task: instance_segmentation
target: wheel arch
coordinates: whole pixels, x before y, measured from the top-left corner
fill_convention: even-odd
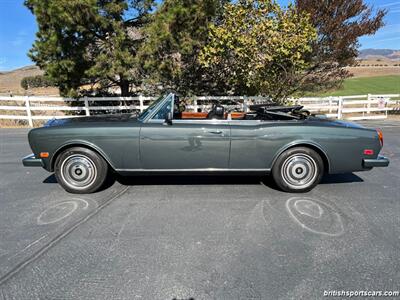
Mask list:
[[[50,162],[50,171],[53,172],[54,170],[55,162],[58,156],[61,153],[65,150],[69,148],[76,147],[80,147],[85,148],[91,150],[95,152],[102,157],[113,170],[115,170],[115,168],[111,162],[109,158],[100,148],[93,144],[88,142],[82,141],[71,141],[64,144],[58,148],[57,149],[52,156]]]
[[[319,144],[309,141],[300,141],[292,143],[291,143],[281,148],[274,157],[271,166],[271,171],[274,166],[276,161],[281,154],[286,151],[292,148],[300,147],[304,147],[309,148],[317,152],[320,156],[323,161],[324,165],[324,168],[325,172],[330,173],[331,167],[331,163],[328,155]]]

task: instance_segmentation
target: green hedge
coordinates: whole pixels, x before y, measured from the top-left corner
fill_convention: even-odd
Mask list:
[[[53,86],[54,86],[54,83],[49,79],[43,75],[35,75],[37,76],[32,76],[24,77],[21,81],[21,87],[26,90],[30,88],[46,87]]]

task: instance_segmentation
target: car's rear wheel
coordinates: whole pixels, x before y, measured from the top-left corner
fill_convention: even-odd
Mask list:
[[[273,166],[272,175],[278,187],[282,190],[287,192],[298,193],[310,191],[320,182],[324,172],[324,164],[320,155],[312,149],[304,147],[296,147],[287,150],[280,155]]]
[[[108,164],[102,157],[95,152],[89,149],[81,147],[72,147],[61,152],[56,159],[55,164],[55,175],[59,184],[67,191],[71,193],[81,194],[92,193],[97,191],[101,188],[105,181],[108,173]]]

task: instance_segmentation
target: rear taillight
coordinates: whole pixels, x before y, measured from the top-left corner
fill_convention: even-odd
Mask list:
[[[374,155],[374,153],[373,149],[365,149],[363,153],[365,154],[363,155]]]
[[[378,136],[381,146],[383,146],[383,134],[381,130],[380,129],[376,129]]]

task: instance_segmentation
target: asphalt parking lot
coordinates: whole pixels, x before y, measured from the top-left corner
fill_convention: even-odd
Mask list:
[[[117,181],[109,188],[97,194],[80,196],[68,194],[56,183],[54,176],[39,168],[23,168],[21,158],[30,152],[26,137],[27,129],[0,129],[0,299],[209,299],[322,299],[325,290],[400,290],[400,121],[367,122],[372,127],[381,127],[384,133],[385,145],[382,153],[392,159],[389,167],[366,172],[325,177],[322,184],[308,194],[286,194],[275,189],[268,178],[248,177],[156,177],[132,178]]]

